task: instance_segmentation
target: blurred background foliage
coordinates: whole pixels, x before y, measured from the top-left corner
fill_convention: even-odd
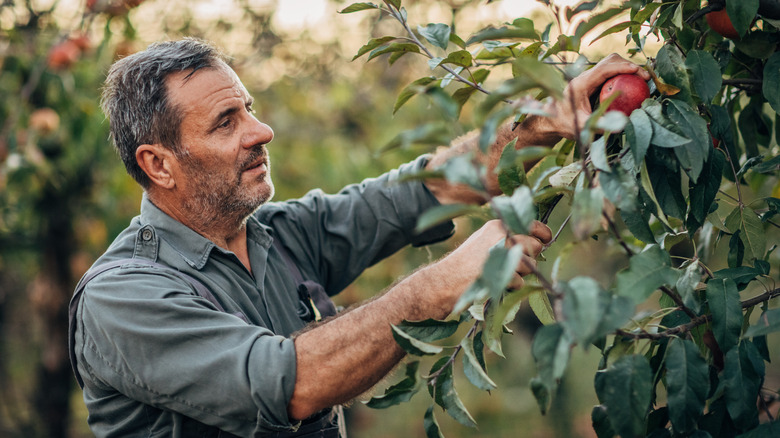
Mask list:
[[[337,13],[347,3],[324,0],[228,0],[224,1],[140,0],[3,0],[0,4],[0,437],[90,437],[84,408],[66,357],[67,302],[78,279],[138,210],[141,191],[127,175],[108,142],[107,123],[98,106],[100,86],[110,62],[158,40],[192,35],[213,41],[233,57],[232,64],[256,100],[257,117],[272,126],[277,134],[270,148],[278,200],[296,197],[317,186],[332,192],[349,183],[379,174],[428,150],[407,148],[383,154],[378,151],[401,131],[442,116],[423,99],[412,100],[394,116],[391,108],[400,89],[429,69],[419,60],[406,57],[389,67],[383,62],[350,61],[362,44],[396,23],[375,16]],[[572,365],[548,416],[542,418],[527,384],[536,371],[529,350],[531,336],[538,323],[530,313],[524,311],[504,349],[508,360],[486,359],[499,389],[490,395],[463,384],[462,396],[481,428],[477,431],[463,428],[444,415],[439,420],[446,436],[543,437],[591,436],[590,409],[596,402],[589,370],[580,375]],[[524,16],[534,19],[538,29],[553,20],[531,0],[422,0],[404,2],[410,14],[426,22],[448,22],[471,31]],[[479,223],[479,219],[462,219],[457,237],[431,248],[406,250],[374,267],[337,298],[342,305],[368,298],[414,268],[446,252]],[[356,402],[347,412],[351,437],[424,437],[420,414],[428,404],[421,399],[386,411],[373,411]],[[594,241],[586,259],[602,261],[586,269],[611,271],[625,266],[625,260]],[[572,360],[591,371],[599,356],[595,353]],[[471,130],[466,122],[452,122],[452,138]],[[596,60],[606,53],[590,53]]]

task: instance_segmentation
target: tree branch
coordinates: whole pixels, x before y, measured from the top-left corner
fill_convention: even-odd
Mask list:
[[[619,330],[615,333],[621,336],[634,339],[643,339],[658,340],[690,332],[693,329],[712,320],[710,315],[702,315],[694,318],[688,323],[677,326],[659,333],[640,332],[636,333]],[[761,303],[780,296],[780,288],[769,290],[758,296],[742,301],[741,306],[743,309],[755,306]]]

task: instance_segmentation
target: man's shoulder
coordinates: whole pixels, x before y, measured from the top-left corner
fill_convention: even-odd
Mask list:
[[[96,261],[93,266],[125,258],[131,258],[134,252],[136,235],[141,227],[141,225],[138,217],[134,217],[126,228],[117,235],[106,250]]]

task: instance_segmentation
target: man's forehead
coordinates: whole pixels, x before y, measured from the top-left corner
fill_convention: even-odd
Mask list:
[[[221,63],[215,66],[202,68],[194,71],[190,70],[172,73],[166,80],[169,96],[175,103],[184,103],[188,101],[192,103],[206,103],[201,100],[214,93],[222,93],[228,96],[232,95],[243,99],[252,99],[234,71],[227,64]]]

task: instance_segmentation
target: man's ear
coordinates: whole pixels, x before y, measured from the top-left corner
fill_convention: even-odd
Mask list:
[[[159,144],[142,144],[136,150],[136,160],[139,166],[147,175],[153,184],[166,189],[172,189],[176,184],[174,171],[176,158],[170,149],[166,148]]]

